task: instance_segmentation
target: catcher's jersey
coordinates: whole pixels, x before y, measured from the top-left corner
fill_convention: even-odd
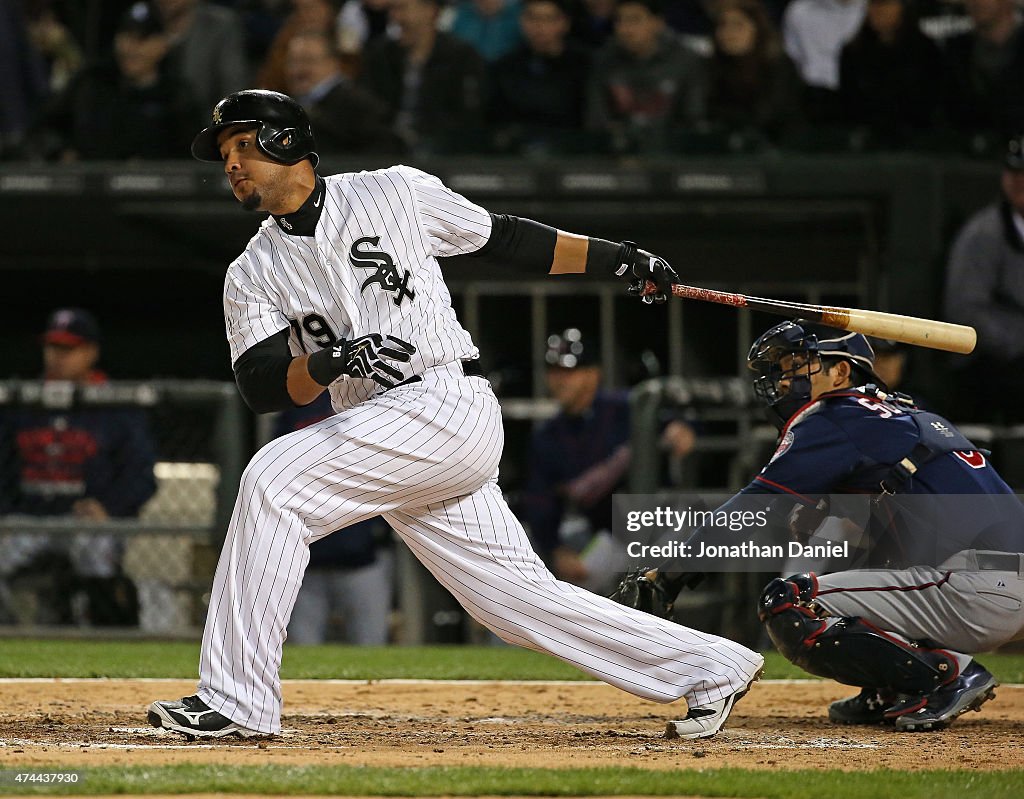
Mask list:
[[[289,343],[293,355],[311,352],[342,340],[374,333],[396,336],[417,348],[405,370],[409,377],[437,365],[479,357],[470,336],[457,320],[437,259],[480,250],[491,234],[490,214],[444,186],[438,178],[404,165],[386,169],[325,177],[324,205],[313,236],[291,235],[269,216],[242,254],[230,265],[225,279],[224,300],[226,329],[233,362],[250,347],[283,329],[291,329]],[[373,380],[344,377],[329,386],[335,410],[353,407],[381,390]]]
[[[800,413],[784,428],[775,454],[748,488],[793,495],[812,505],[820,495],[828,493],[878,493],[880,481],[888,476],[894,464],[910,454],[919,439],[919,431],[910,412],[856,389],[826,395]],[[973,449],[943,454],[925,464],[900,488],[900,493],[938,495],[1011,494],[1012,490],[1002,479],[982,452]],[[954,430],[952,424],[942,421]]]
[[[973,448],[943,453],[926,462],[872,513],[873,532],[877,537],[871,556],[874,566],[937,565],[955,553],[970,548],[1015,552],[1024,551],[1024,508],[990,462],[987,453]],[[741,493],[781,493],[811,506],[824,494],[880,494],[880,482],[890,476],[893,466],[911,453],[921,436],[910,412],[855,389],[826,395],[799,414],[785,427],[773,458]],[[934,424],[956,433],[954,426],[936,415]]]

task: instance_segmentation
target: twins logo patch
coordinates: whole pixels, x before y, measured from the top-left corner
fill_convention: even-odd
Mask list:
[[[374,273],[367,277],[362,284],[360,291],[364,291],[370,284],[378,284],[383,292],[395,292],[393,299],[396,306],[400,306],[405,299],[415,300],[415,292],[408,287],[412,271],[401,272],[390,254],[378,249],[360,249],[365,245],[374,248],[379,248],[380,236],[359,238],[350,247],[349,259],[352,266],[363,269],[373,269]]]
[[[954,451],[952,454],[961,460],[973,469],[981,469],[988,465],[985,457],[980,451]]]
[[[794,431],[788,430],[779,444],[769,463],[773,462],[787,452],[791,447],[795,439]]]

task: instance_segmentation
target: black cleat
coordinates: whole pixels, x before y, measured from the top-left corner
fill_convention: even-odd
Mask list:
[[[942,729],[959,716],[970,710],[979,711],[985,702],[995,697],[994,689],[998,684],[993,675],[973,660],[955,680],[922,697],[909,698],[898,703],[887,711],[887,716],[893,718],[897,730],[914,732]]]
[[[206,705],[198,696],[189,696],[177,701],[155,701],[148,708],[147,719],[152,726],[166,729],[183,734],[189,741],[199,737],[206,738],[217,738],[231,736],[245,737],[264,736],[269,734],[244,728]]]
[[[873,725],[887,723],[891,724],[895,721],[886,717],[886,710],[896,702],[896,697],[884,698],[876,688],[863,688],[861,694],[831,703],[828,713],[830,721],[840,724],[857,725]]]

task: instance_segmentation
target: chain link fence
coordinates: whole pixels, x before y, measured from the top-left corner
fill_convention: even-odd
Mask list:
[[[66,631],[70,627],[151,635],[194,635],[203,622],[207,592],[245,458],[241,403],[233,384],[203,381],[112,382],[94,385],[11,381],[0,383],[0,633],[31,634]]]

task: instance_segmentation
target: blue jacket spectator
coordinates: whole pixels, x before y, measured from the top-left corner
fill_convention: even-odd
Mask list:
[[[461,0],[456,9],[450,30],[452,35],[472,45],[487,62],[493,62],[512,51],[520,44],[522,37],[519,23],[520,7],[520,0]]]

